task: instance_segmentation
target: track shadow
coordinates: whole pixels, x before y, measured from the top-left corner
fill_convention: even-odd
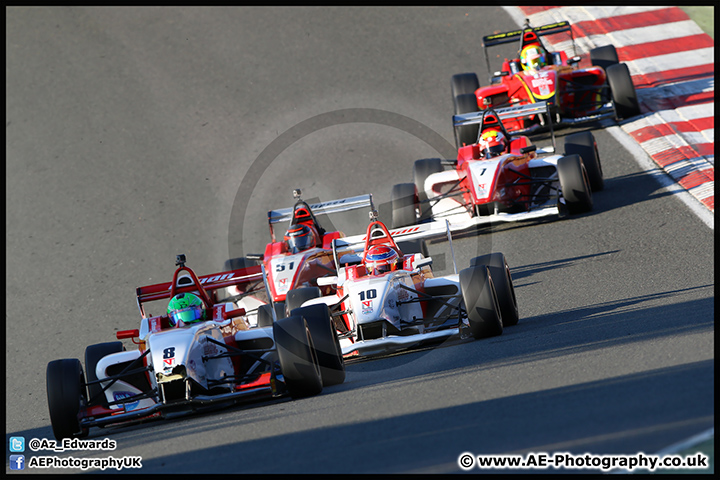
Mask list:
[[[457,465],[459,455],[467,451],[477,454],[525,454],[529,452],[568,452],[579,456],[589,452],[596,454],[638,453],[637,445],[646,445],[650,452],[659,450],[668,437],[679,438],[712,426],[714,413],[713,397],[701,398],[682,393],[683,386],[696,382],[713,382],[713,360],[693,363],[601,380],[481,401],[415,413],[305,430],[280,436],[272,435],[250,441],[229,442],[221,446],[168,455],[143,462],[143,473],[174,471],[188,473],[442,473],[462,472]],[[664,385],[676,385],[680,393],[665,401],[647,402],[647,396],[637,396],[638,391],[663,397]],[[255,429],[255,419],[234,420],[227,417],[227,422],[238,429]],[[511,473],[554,473],[555,469],[525,470]],[[625,415],[617,416],[615,401],[624,402]],[[508,473],[508,470],[476,470],[475,473]],[[591,471],[566,469],[565,473],[591,473]],[[667,419],[658,424],[657,416]],[[178,424],[178,435],[183,435]]]

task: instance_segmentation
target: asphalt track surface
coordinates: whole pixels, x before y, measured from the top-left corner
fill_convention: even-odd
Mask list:
[[[302,188],[307,199],[327,200],[372,192],[386,219],[391,185],[411,180],[412,161],[425,157],[452,157],[450,75],[470,70],[487,79],[480,44],[483,33],[517,27],[500,7],[455,8],[6,8],[6,230],[6,437],[52,438],[45,394],[45,367],[54,358],[82,358],[86,345],[114,340],[114,332],[140,325],[133,292],[137,286],[170,280],[176,254],[186,253],[189,265],[202,274],[218,271],[227,257],[261,250],[268,240],[266,210],[292,206],[291,189]],[[507,256],[514,279],[522,320],[499,337],[348,365],[346,382],[313,398],[232,409],[118,429],[92,430],[92,438],[113,437],[119,444],[113,452],[64,452],[58,457],[142,456],[142,473],[332,473],[461,472],[456,462],[460,453],[489,454],[560,452],[607,454],[653,453],[714,425],[714,232],[641,168],[607,131],[595,129],[607,187],[595,195],[595,210],[588,215],[530,225],[508,225],[456,238],[453,245],[460,269],[475,255],[499,250]],[[333,224],[348,234],[363,232],[368,220],[363,212]],[[447,241],[429,246],[442,271],[452,270]]]

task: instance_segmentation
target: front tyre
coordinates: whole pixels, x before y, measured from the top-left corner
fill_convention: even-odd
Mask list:
[[[317,304],[296,309],[291,312],[289,316],[302,316],[307,323],[312,339],[320,369],[323,387],[335,385],[343,383],[345,379],[345,366],[340,343],[327,306],[323,304]]]
[[[568,135],[565,140],[565,155],[578,154],[582,160],[587,172],[591,189],[593,192],[603,190],[604,186],[604,177],[595,139],[592,133],[586,131]]]
[[[640,110],[636,92],[627,64],[620,63],[609,67],[606,69],[608,84],[611,91],[611,95],[617,118],[620,119],[625,119],[640,115]]]
[[[504,327],[517,325],[519,318],[518,305],[511,273],[504,254],[496,252],[473,258],[470,263],[471,266],[479,266],[483,265],[487,266],[493,281],[496,291],[502,319],[502,323]]]
[[[497,295],[490,273],[487,267],[483,265],[464,269],[460,271],[459,278],[464,303],[467,313],[471,334],[476,339],[486,338],[501,335],[503,330],[503,323]]]
[[[557,171],[562,194],[562,198],[565,202],[568,213],[573,214],[588,212],[592,210],[593,206],[593,201],[587,173],[582,161],[579,155],[575,154],[562,157],[557,161]]]
[[[320,369],[313,345],[308,325],[304,318],[300,316],[282,318],[273,324],[273,337],[276,345],[281,371],[290,396],[294,398],[301,398],[319,394],[322,390],[322,382]]]
[[[477,74],[473,73],[462,73],[453,75],[451,79],[451,90],[452,98],[455,99],[458,95],[467,94],[474,94],[479,87],[480,86]],[[455,114],[460,113],[455,110]]]
[[[47,367],[46,374],[46,384],[48,404],[53,433],[57,440],[76,437],[82,438],[88,435],[88,428],[80,428],[79,416],[82,409],[86,404],[87,400],[85,392],[85,386],[83,369],[80,361],[76,359],[62,359],[50,362]]]

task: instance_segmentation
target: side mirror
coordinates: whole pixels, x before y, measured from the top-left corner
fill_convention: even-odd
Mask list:
[[[321,286],[336,285],[338,281],[338,277],[336,276],[327,276],[325,277],[318,277],[317,282],[318,286]]]
[[[223,318],[226,320],[238,317],[243,316],[246,314],[246,310],[243,308],[223,312]]]
[[[579,56],[574,56],[567,60],[568,65],[572,65],[580,62],[581,61],[581,57]]]
[[[530,145],[520,149],[520,153],[522,154],[526,154],[537,150],[537,146],[535,145]]]
[[[433,259],[432,261],[432,257],[426,257],[415,263],[415,268],[418,269],[423,268],[421,267],[432,265]]]
[[[138,329],[135,329],[131,330],[125,330],[116,332],[116,337],[117,339],[121,339],[134,338],[139,337],[139,331]]]

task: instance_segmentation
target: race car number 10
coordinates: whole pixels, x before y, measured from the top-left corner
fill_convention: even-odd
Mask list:
[[[359,296],[361,301],[368,299],[372,299],[376,298],[377,294],[376,289],[370,289],[368,290],[359,292]]]

